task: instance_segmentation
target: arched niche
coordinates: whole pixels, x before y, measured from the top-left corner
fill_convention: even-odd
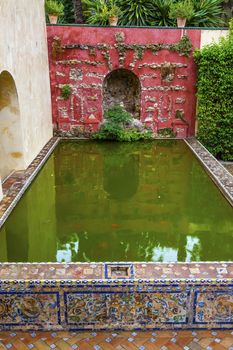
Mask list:
[[[126,69],[118,69],[113,71],[106,76],[104,80],[103,87],[103,108],[105,112],[107,110],[111,107],[115,105],[123,104],[126,111],[132,114],[132,117],[140,119],[140,82],[138,77],[132,72]]]
[[[3,180],[14,170],[19,170],[24,168],[23,146],[23,142],[21,130],[20,113],[17,90],[14,80],[11,74],[7,71],[3,71],[0,75],[0,175]]]

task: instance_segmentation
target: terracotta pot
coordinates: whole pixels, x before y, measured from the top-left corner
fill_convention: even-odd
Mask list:
[[[117,26],[118,21],[118,17],[116,16],[113,16],[109,17],[109,25],[112,26]]]
[[[57,22],[58,16],[56,15],[48,15],[50,24],[57,24]]]
[[[186,18],[177,18],[177,26],[180,27],[185,27],[186,22]]]

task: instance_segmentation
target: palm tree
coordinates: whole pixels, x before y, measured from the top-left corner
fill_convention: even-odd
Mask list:
[[[83,24],[84,22],[83,14],[82,9],[82,1],[80,0],[73,0],[74,14],[75,19],[75,23],[79,24]]]

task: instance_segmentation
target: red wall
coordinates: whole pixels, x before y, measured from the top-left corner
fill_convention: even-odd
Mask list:
[[[196,102],[195,93],[196,69],[193,57],[186,57],[167,49],[163,49],[154,54],[149,50],[145,50],[142,59],[137,60],[134,67],[129,65],[133,63],[134,50],[126,50],[124,64],[120,67],[119,54],[115,46],[117,44],[115,36],[116,33],[124,33],[124,43],[131,45],[136,44],[169,44],[178,43],[183,33],[180,29],[118,28],[81,27],[77,26],[47,26],[48,38],[50,71],[54,128],[68,133],[73,129],[86,132],[95,130],[103,117],[102,104],[102,87],[105,76],[114,69],[123,68],[131,70],[138,76],[141,86],[141,121],[151,126],[155,132],[165,128],[172,128],[178,137],[194,136]],[[168,62],[176,65],[174,81],[169,82],[162,81],[160,65]],[[187,30],[186,33],[189,37],[194,47],[200,47],[200,30]],[[109,53],[110,57],[110,65],[102,53],[108,52],[101,47],[95,50],[96,56],[84,45],[104,45],[110,45]],[[67,101],[60,97],[62,84],[70,84],[73,92]],[[54,38],[61,39],[62,52],[53,54]],[[176,110],[183,110],[184,114],[182,119],[175,118]],[[66,45],[76,45],[75,49],[66,47]],[[148,64],[154,64],[154,67],[144,65]]]

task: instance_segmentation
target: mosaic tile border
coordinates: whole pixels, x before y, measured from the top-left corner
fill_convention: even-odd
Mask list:
[[[90,285],[82,284],[75,286],[67,282],[67,285],[40,286],[36,285],[22,286],[14,284],[2,283],[0,297],[0,331],[7,330],[67,330],[71,331],[90,330],[138,330],[171,329],[233,329],[233,284],[227,286],[223,285],[195,285],[188,283],[182,286],[176,283],[166,284],[144,283],[140,285],[130,285],[126,283],[120,286],[116,283],[111,285],[99,283]]]
[[[199,141],[194,138],[186,139],[184,141],[196,156],[202,164],[213,180],[225,197],[230,203],[233,207],[233,175],[211,154]]]

